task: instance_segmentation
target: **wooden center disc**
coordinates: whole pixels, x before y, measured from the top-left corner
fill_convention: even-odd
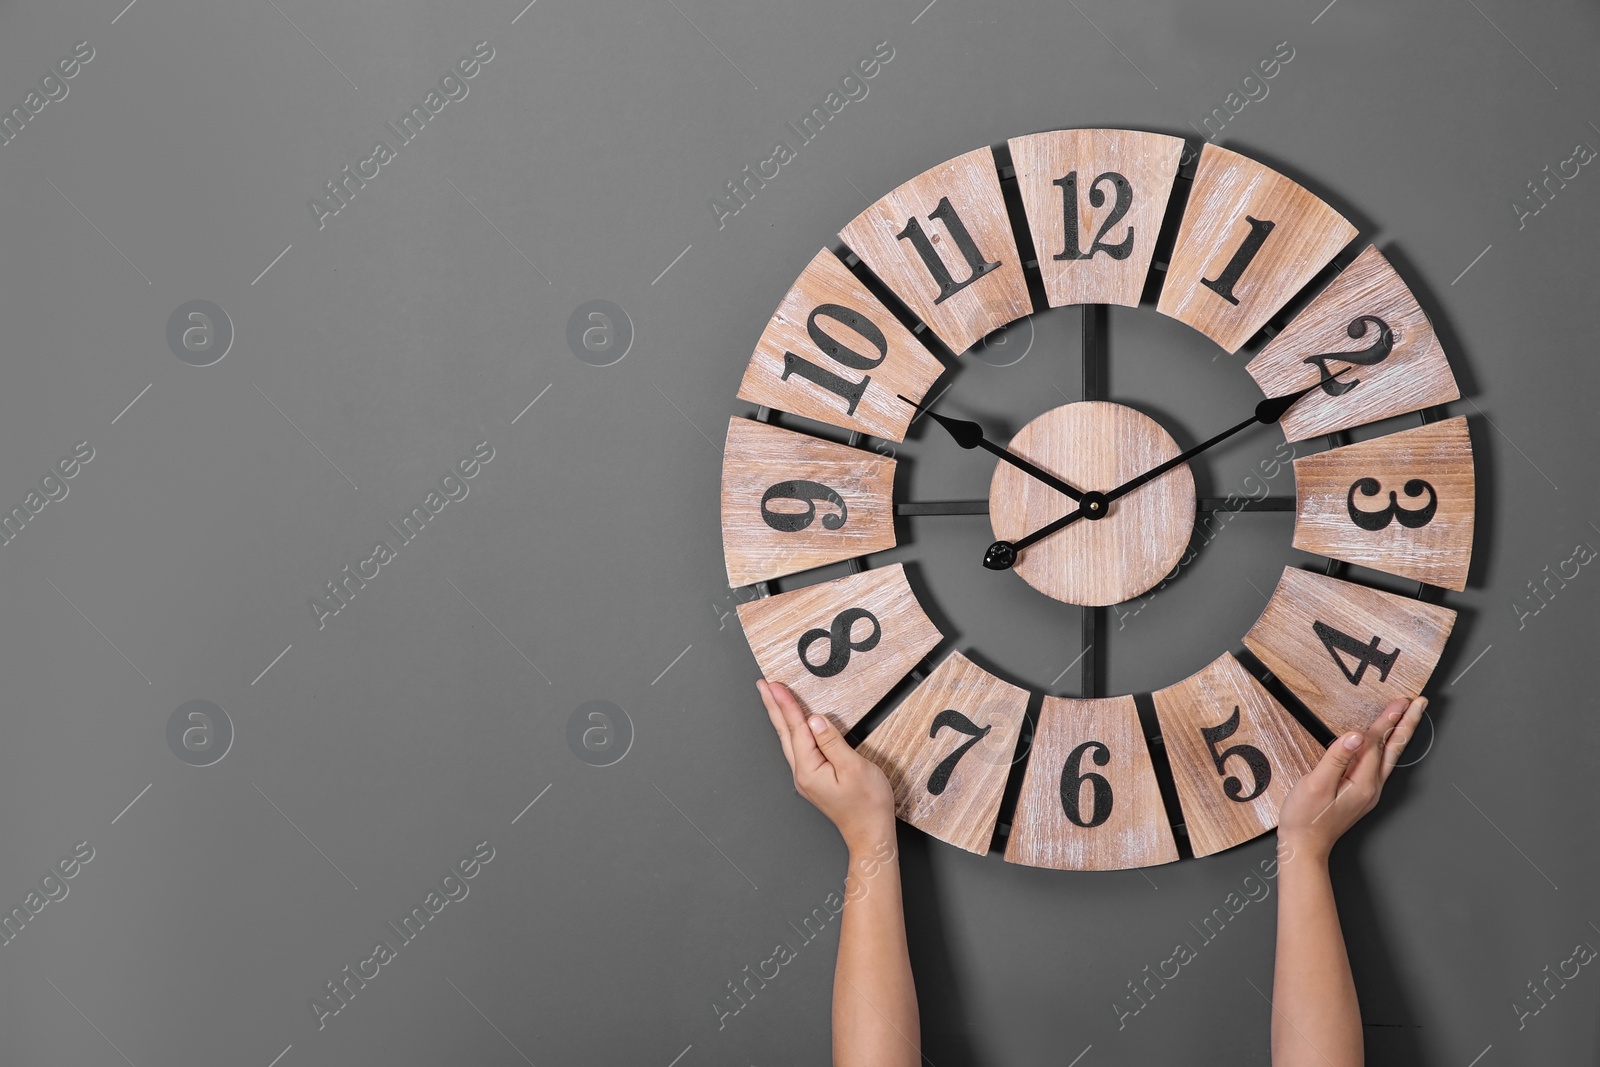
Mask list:
[[[1189,541],[1197,513],[1193,474],[1184,464],[1111,503],[1105,519],[1084,518],[1021,551],[1013,570],[1031,586],[1060,601],[1086,606],[1107,606],[1145,593],[1173,570]],[[1068,404],[1048,411],[1024,426],[1008,445],[1011,451],[1081,491],[1107,492],[1182,452],[1177,443],[1155,420],[1131,408],[1101,400]],[[995,538],[1013,542],[1077,509],[1077,502],[1008,463],[998,462],[990,485],[989,512]]]

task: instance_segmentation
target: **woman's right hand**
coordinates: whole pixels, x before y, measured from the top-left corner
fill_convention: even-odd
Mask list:
[[[1393,700],[1365,732],[1351,732],[1334,740],[1316,767],[1294,784],[1280,809],[1278,832],[1280,847],[1289,846],[1295,855],[1304,854],[1325,860],[1338,838],[1377,804],[1384,784],[1411,738],[1427,704],[1426,697]]]

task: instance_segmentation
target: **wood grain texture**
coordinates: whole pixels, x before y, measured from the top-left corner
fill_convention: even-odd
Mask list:
[[[1321,375],[1317,364],[1306,359],[1321,354],[1369,349],[1380,333],[1371,323],[1360,326],[1361,334],[1353,338],[1348,330],[1363,314],[1377,317],[1390,326],[1393,342],[1390,353],[1379,363],[1362,367],[1338,360],[1325,361],[1330,374],[1352,367],[1339,378],[1340,383],[1359,382],[1356,387],[1336,397],[1318,389],[1294,405],[1278,423],[1289,441],[1302,440],[1457,399],[1461,394],[1434,330],[1413,294],[1375,245],[1369,246],[1248,363],[1247,370],[1267,396],[1283,396],[1316,383]]]
[[[1419,696],[1433,673],[1457,615],[1450,609],[1289,566],[1285,571],[1264,612],[1244,638],[1244,645],[1334,733],[1365,730],[1392,699]],[[1357,657],[1343,652],[1339,661],[1313,627],[1319,621],[1366,645],[1377,637],[1379,655],[1398,651],[1385,679],[1376,665],[1359,665]],[[1360,675],[1360,683],[1352,682],[1345,669]]]
[[[896,816],[934,837],[980,855],[987,854],[1030,694],[988,673],[954,650],[872,732],[857,750],[882,768],[894,789]],[[961,746],[972,740],[972,735],[945,725],[932,735],[936,717],[948,709],[964,714],[977,728],[989,731],[961,755],[937,796],[930,789],[930,778],[937,767]]]
[[[1182,138],[1139,131],[1116,129],[1076,129],[1052,131],[1011,139],[1008,144],[1049,306],[1091,303],[1137,306],[1150,268],[1156,242],[1184,146]],[[1132,200],[1125,214],[1107,230],[1102,243],[1117,247],[1131,235],[1128,253],[1120,260],[1103,251],[1087,259],[1058,259],[1066,250],[1064,187],[1054,183],[1073,172],[1076,176],[1077,253],[1089,253],[1101,228],[1114,213],[1118,197],[1111,181],[1099,183],[1095,190],[1103,199],[1098,207],[1091,202],[1091,183],[1107,172],[1123,177],[1131,184]]]
[[[730,587],[738,587],[893,547],[896,542],[893,520],[893,489],[895,459],[735,416],[729,420],[724,453],[721,494],[721,514],[725,560]],[[825,499],[773,498],[765,509],[780,516],[804,517],[809,506],[812,519],[804,528],[788,531],[774,528],[763,516],[763,501],[770,488],[794,480],[809,480],[833,489],[843,501],[843,508]]]
[[[1293,547],[1458,591],[1465,589],[1472,551],[1475,508],[1475,478],[1472,447],[1465,417],[1457,417],[1300,458],[1294,463],[1297,503]],[[1431,519],[1410,529],[1395,516],[1382,529],[1366,530],[1351,518],[1350,508],[1380,516],[1394,506],[1424,515],[1428,504],[1435,506]],[[1414,479],[1427,483],[1411,495],[1407,484]]]
[[[1169,757],[1190,843],[1196,857],[1210,855],[1255,837],[1277,825],[1280,806],[1291,787],[1320,760],[1324,749],[1229,652],[1194,675],[1153,695],[1162,737]],[[1264,756],[1271,771],[1267,787],[1248,801],[1235,801],[1224,792],[1229,778],[1237,779],[1240,796],[1257,793],[1259,784],[1244,755],[1230,755],[1219,772],[1212,751],[1220,754],[1235,746],[1252,746]],[[1232,735],[1209,744],[1202,731],[1228,722],[1238,708],[1238,724]]]
[[[1054,869],[1107,870],[1149,866],[1175,861],[1179,858],[1132,696],[1088,700],[1045,696],[1004,857],[1010,862]],[[1092,783],[1080,779],[1089,772],[1103,776],[1110,787],[1112,800],[1107,820],[1093,827],[1078,826],[1066,817],[1062,796],[1063,772],[1071,752],[1090,741],[1104,746],[1107,763],[1095,763],[1099,749],[1089,748],[1078,759],[1076,784],[1081,822],[1095,819]]]
[[[923,611],[907,581],[903,565],[894,564],[738,605],[737,614],[763,677],[789,686],[805,711],[825,714],[841,732],[850,730],[943,636]],[[878,638],[870,648],[852,651],[841,672],[821,677],[801,661],[800,642],[813,629],[829,635],[838,614],[854,607],[867,610],[876,618]],[[875,631],[869,620],[860,617],[850,626],[850,642],[865,646]],[[824,664],[833,645],[826,636],[807,647],[809,665]]]
[[[1101,606],[1122,602],[1149,590],[1171,572],[1190,540],[1196,513],[1194,478],[1186,464],[1113,502],[1106,518],[1096,521],[1080,520],[1022,551],[1012,571],[1039,591],[1066,603]],[[1101,401],[1087,401],[1056,407],[1025,425],[1006,447],[1080,491],[1106,492],[1182,452],[1177,443],[1157,422],[1130,407]],[[989,516],[995,537],[1013,542],[1078,508],[1075,501],[1010,464],[997,461],[989,493]]]
[[[1325,202],[1292,180],[1252,159],[1208,143],[1203,148],[1159,300],[1158,311],[1191,325],[1232,354],[1355,236],[1356,228]],[[1275,224],[1233,288],[1236,305],[1200,283],[1205,279],[1218,279],[1251,230],[1247,217]]]
[[[850,271],[832,251],[825,249],[818,253],[796,280],[765,327],[745,372],[737,396],[747,401],[887,440],[902,441],[914,409],[896,397],[898,393],[918,402],[944,370],[944,366]],[[862,316],[881,332],[885,349],[881,363],[867,370],[846,366],[822,351],[808,330],[814,311],[835,304]],[[795,372],[784,378],[786,355],[791,353],[853,383],[869,379],[851,413],[848,399]],[[815,322],[827,336],[870,360],[881,355],[870,339],[824,313]]]
[[[897,296],[955,353],[965,352],[976,340],[1033,311],[991,150],[987,146],[939,164],[898,187],[867,208],[840,232],[840,237]],[[973,272],[945,223],[928,218],[946,197],[980,252],[983,261],[1000,264],[969,285],[940,302],[940,287],[910,240],[897,237],[915,219],[955,283],[965,282]]]

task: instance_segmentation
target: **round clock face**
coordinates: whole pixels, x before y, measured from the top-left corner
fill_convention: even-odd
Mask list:
[[[1473,454],[1464,418],[1438,418],[1437,407],[1460,396],[1446,356],[1414,294],[1375,245],[1347,254],[1358,230],[1311,191],[1251,158],[1206,143],[1189,171],[1182,139],[1134,130],[1080,129],[1033,134],[957,156],[890,191],[840,230],[841,247],[820,250],[785,295],[760,337],[737,392],[756,416],[730,418],[724,456],[721,518],[729,585],[755,591],[737,612],[760,670],[844,730],[875,722],[858,749],[886,770],[902,820],[980,855],[1002,837],[1007,861],[1063,869],[1125,869],[1216,853],[1274,828],[1284,794],[1321,756],[1323,739],[1367,726],[1389,700],[1423,691],[1455,620],[1434,593],[1466,587],[1474,516]],[[1234,509],[1293,510],[1293,548],[1326,558],[1325,571],[1289,566],[1246,634],[1218,634],[1219,656],[1200,670],[1149,694],[1102,694],[1091,670],[1078,696],[1051,695],[998,676],[948,644],[903,563],[872,567],[871,556],[897,546],[897,525],[987,512],[989,528],[970,561],[1018,594],[1082,607],[1085,654],[1102,640],[1098,610],[1145,595],[1175,571],[1209,502],[1197,497],[1194,470],[1215,445],[1273,424],[1289,443],[1326,439],[1327,447],[1293,461],[1294,498],[1242,500]],[[1264,398],[1251,409],[1221,415],[1213,435],[1183,449],[1158,415],[1104,395],[1106,305],[1141,307],[1184,323],[1243,361]],[[1043,399],[1013,435],[945,414],[940,375],[986,337],[1037,310],[1083,304],[1084,397]],[[894,443],[924,414],[926,431],[994,459],[987,494],[960,501],[912,501],[897,493]],[[1346,563],[1415,581],[1416,596],[1401,595],[1342,577]],[[1418,425],[1349,444],[1344,431],[1413,412]],[[850,431],[847,444],[779,424],[780,412]],[[806,573],[843,562],[850,572],[830,581]]]

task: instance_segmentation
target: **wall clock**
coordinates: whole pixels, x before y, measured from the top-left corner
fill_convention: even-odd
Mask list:
[[[849,732],[897,688],[905,694],[858,745],[888,773],[900,819],[980,855],[991,848],[1009,781],[1016,801],[1003,835],[1007,861],[1060,869],[1119,869],[1213,854],[1275,828],[1283,795],[1320,758],[1322,737],[1367,726],[1389,699],[1423,691],[1456,618],[1438,599],[1466,585],[1474,522],[1474,468],[1466,420],[1437,410],[1460,395],[1445,354],[1414,294],[1375,245],[1334,268],[1358,230],[1313,192],[1257,161],[1207,142],[1186,170],[1183,139],[1127,129],[1075,129],[1033,134],[967,153],[915,176],[868,207],[803,269],[761,334],[736,395],[759,410],[729,419],[720,497],[729,586],[757,591],[737,612],[760,670]],[[870,567],[868,557],[896,545],[896,525],[943,513],[987,513],[993,534],[973,555],[1016,595],[1043,596],[1082,608],[1086,649],[1095,643],[1100,610],[1148,591],[1173,570],[1203,509],[1190,468],[1212,444],[1260,423],[1275,423],[1290,442],[1327,437],[1328,447],[1294,461],[1295,496],[1260,503],[1294,513],[1293,547],[1327,558],[1323,572],[1289,566],[1242,645],[1265,672],[1259,678],[1229,649],[1196,673],[1149,694],[1103,695],[1092,666],[1077,697],[1045,695],[996,676],[945,643],[901,564]],[[1221,419],[1217,435],[1185,451],[1155,417],[1105,397],[1103,365],[1106,305],[1148,306],[1199,331],[1229,354],[1250,351],[1246,369],[1265,396],[1255,409]],[[922,403],[949,360],[1034,309],[1029,277],[1050,306],[1084,305],[1084,399],[1038,410],[1013,438],[1001,442]],[[924,409],[961,447],[986,449],[996,460],[986,499],[938,503],[896,500],[894,459],[864,445],[869,437],[899,443]],[[1413,597],[1349,578],[1349,563],[1417,582]],[[1344,430],[1414,412],[1419,424],[1350,444]],[[850,431],[847,444],[778,424],[779,412]],[[804,572],[845,561],[845,577],[807,582]]]

